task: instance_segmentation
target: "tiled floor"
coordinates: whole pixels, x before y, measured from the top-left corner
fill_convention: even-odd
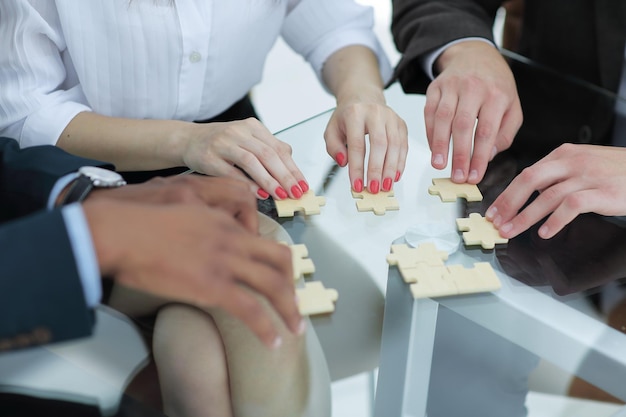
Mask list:
[[[323,90],[315,76],[306,63],[289,49],[284,42],[280,41],[273,50],[268,58],[263,81],[253,92],[256,105],[261,118],[271,131],[276,132],[334,106],[334,99]],[[618,407],[608,404],[571,399],[562,395],[570,377],[549,364],[542,363],[531,377],[531,390],[527,402],[530,417],[608,417],[617,412]],[[370,415],[370,385],[367,375],[363,374],[333,383],[332,389],[333,401],[333,417],[364,417]],[[394,46],[389,32],[390,10],[390,1],[376,0],[357,0],[360,2],[374,7],[376,15],[376,31],[392,63],[398,62],[399,55]]]

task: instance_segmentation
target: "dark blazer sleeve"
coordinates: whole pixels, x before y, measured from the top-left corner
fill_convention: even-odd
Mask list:
[[[403,55],[396,68],[395,79],[399,80],[405,92],[410,93],[424,93],[430,80],[422,68],[419,60],[426,54],[448,43],[458,39],[469,37],[481,37],[493,41],[493,26],[497,10],[503,2],[498,0],[393,0],[392,33],[397,48]]]
[[[0,225],[0,350],[10,350],[39,344],[62,341],[90,335],[94,322],[93,312],[87,307],[84,296],[73,253],[60,210],[40,212]]]
[[[17,142],[12,139],[0,137],[0,222],[18,217],[45,208],[50,193],[57,180],[63,176],[75,171],[82,166],[96,166],[113,169],[112,165],[89,159],[77,157],[53,146],[39,146],[20,149]]]

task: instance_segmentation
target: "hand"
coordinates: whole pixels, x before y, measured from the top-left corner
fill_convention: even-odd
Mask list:
[[[513,75],[506,62],[495,47],[481,41],[467,41],[453,45],[444,51],[435,63],[440,73],[427,89],[424,113],[427,137],[432,154],[432,167],[439,169],[446,168],[451,136],[453,142],[452,165],[452,181],[459,183],[467,182],[477,184],[483,177],[488,163],[497,153],[509,148],[522,122],[522,112]]]
[[[219,307],[241,320],[268,346],[276,347],[281,341],[269,315],[252,293],[256,292],[267,299],[292,332],[301,333],[304,328],[296,304],[290,251],[288,247],[249,233],[230,216],[222,211],[195,204],[146,205],[108,200],[86,200],[83,205],[93,238],[96,252],[102,275],[113,277],[119,284],[147,292],[159,297],[203,307]]]
[[[609,216],[626,215],[626,149],[618,147],[587,145],[564,144],[535,164],[522,171],[494,202],[486,212],[486,216],[499,230],[502,237],[511,238],[523,232],[546,216],[550,215],[539,229],[538,234],[545,239],[551,238],[579,214],[591,212]],[[540,191],[539,196],[530,204],[518,213],[534,191]]]
[[[164,178],[158,177],[143,183],[130,185],[118,188],[108,189],[102,188],[96,189],[89,194],[88,200],[103,199],[114,199],[122,201],[153,204],[192,203],[197,203],[224,210],[229,213],[235,218],[248,230],[253,233],[258,233],[258,221],[256,199],[245,182],[236,179],[221,177],[210,177],[202,175],[191,174],[189,175],[181,175]]]
[[[364,185],[364,171],[366,151],[365,135],[369,134],[370,147],[366,182],[369,192],[376,194],[381,189],[385,191],[391,191],[394,182],[398,181],[404,171],[408,149],[408,136],[406,124],[392,109],[387,106],[381,89],[376,89],[370,94],[363,94],[362,90],[358,96],[338,99],[337,106],[329,122],[324,135],[327,151],[337,162],[341,166],[349,165],[349,171],[350,183],[355,191],[362,192]]]
[[[262,123],[252,117],[241,121],[189,125],[191,135],[183,155],[183,161],[185,165],[199,172],[210,175],[236,178],[246,182],[251,190],[261,198],[267,198],[270,193],[275,199],[299,198],[310,188],[291,156],[291,147],[273,136]],[[252,179],[247,178],[237,167],[246,172]]]

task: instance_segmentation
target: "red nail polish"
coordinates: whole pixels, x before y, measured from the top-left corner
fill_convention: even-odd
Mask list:
[[[309,186],[307,182],[303,180],[300,180],[298,183],[303,193],[305,193],[309,190]]]
[[[395,178],[395,182],[398,182],[401,176],[401,172],[399,171],[397,171],[396,174]]]
[[[302,195],[303,194],[302,191],[298,185],[295,185],[291,187],[291,191],[295,198],[299,199]]]
[[[345,155],[342,153],[340,152],[336,154],[336,158],[335,158],[338,165],[343,167],[345,163]]]
[[[280,186],[275,189],[275,193],[280,199],[284,199],[288,198],[288,196],[287,192]]]
[[[269,195],[266,191],[262,189],[258,189],[257,191],[257,195],[262,199],[266,199],[270,196]]]
[[[376,180],[372,180],[371,182],[370,180],[369,191],[372,194],[377,194],[379,191],[379,182]]]
[[[358,179],[354,181],[354,185],[353,187],[356,192],[362,192],[363,190],[363,181],[360,179]]]
[[[393,181],[391,178],[385,178],[383,181],[383,191],[390,191],[392,187]]]

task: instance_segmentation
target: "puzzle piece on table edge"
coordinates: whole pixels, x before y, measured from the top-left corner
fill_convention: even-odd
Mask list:
[[[469,202],[482,201],[483,197],[479,189],[475,184],[461,183],[459,184],[452,182],[450,178],[436,178],[432,180],[433,185],[429,187],[428,192],[432,195],[439,195],[443,202],[453,202],[457,200],[457,198],[464,198]]]
[[[420,244],[416,247],[412,247],[406,244],[395,244],[391,246],[391,253],[387,257],[387,263],[390,265],[398,265],[399,269],[413,268],[422,263],[432,266],[444,266],[444,261],[448,259],[448,254],[444,251],[439,251],[433,243],[428,242]]]
[[[414,298],[425,298],[467,294],[495,291],[501,288],[501,284],[495,272],[489,263],[485,262],[479,262],[474,264],[473,268],[465,268],[460,265],[452,265],[432,272],[431,276],[426,276],[418,277],[417,282],[410,285],[410,290]]]
[[[292,254],[293,276],[294,280],[297,280],[301,276],[305,274],[311,274],[315,272],[315,267],[312,260],[308,256],[308,250],[305,244],[295,244],[293,245],[289,245]]]
[[[465,245],[469,246],[480,245],[484,249],[493,249],[496,244],[504,244],[508,242],[508,239],[501,237],[498,231],[492,223],[478,213],[471,213],[468,218],[461,218],[456,220],[458,230],[463,232],[463,238]]]
[[[366,189],[361,192],[352,191],[352,197],[359,200],[356,201],[357,210],[360,212],[372,211],[377,215],[384,215],[387,210],[399,210],[399,205],[398,201],[394,196],[393,191],[381,191],[376,194],[371,194]]]
[[[316,196],[312,190],[308,190],[300,199],[293,199],[289,198],[281,200],[274,200],[277,212],[279,217],[285,217],[294,216],[296,211],[303,211],[305,215],[320,214],[320,207],[325,205],[326,201],[325,197],[321,196]]]
[[[298,298],[298,308],[301,315],[313,315],[329,313],[333,312],[335,308],[335,303],[338,299],[338,292],[334,289],[326,289],[321,282],[317,281],[306,282],[304,288],[296,288],[296,294]]]

